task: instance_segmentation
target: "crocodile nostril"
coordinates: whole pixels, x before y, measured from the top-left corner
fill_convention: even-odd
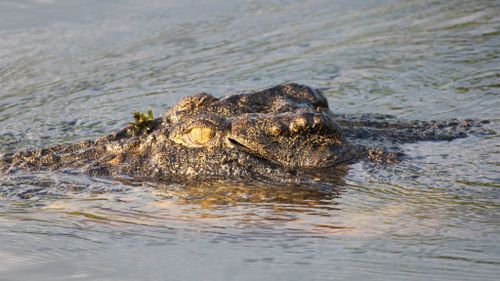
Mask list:
[[[297,132],[304,131],[308,126],[308,122],[306,118],[307,117],[301,116],[292,120],[290,124],[290,131],[294,133],[299,133]]]
[[[272,124],[268,129],[270,134],[274,136],[276,136],[283,135],[284,131],[283,127],[278,124]]]
[[[313,118],[313,128],[318,129],[322,128],[324,125],[324,121],[321,115],[315,115]]]

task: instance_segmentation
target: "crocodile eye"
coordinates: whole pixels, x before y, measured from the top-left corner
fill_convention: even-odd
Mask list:
[[[215,132],[213,129],[205,127],[194,127],[188,132],[186,136],[188,140],[192,143],[196,145],[204,145],[211,141],[215,136]]]

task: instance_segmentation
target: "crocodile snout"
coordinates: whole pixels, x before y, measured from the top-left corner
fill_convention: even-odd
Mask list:
[[[340,127],[328,116],[321,112],[306,111],[292,114],[288,113],[275,115],[263,114],[246,114],[233,120],[230,133],[227,139],[230,146],[241,151],[260,157],[289,168],[322,168],[336,165],[344,159],[349,146],[342,136]]]

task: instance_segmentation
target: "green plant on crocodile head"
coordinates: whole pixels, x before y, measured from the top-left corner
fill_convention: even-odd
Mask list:
[[[152,109],[149,109],[146,113],[142,112],[133,112],[132,115],[133,113],[134,122],[129,123],[134,131],[138,133],[146,132],[147,133],[151,131],[152,129],[154,118]]]

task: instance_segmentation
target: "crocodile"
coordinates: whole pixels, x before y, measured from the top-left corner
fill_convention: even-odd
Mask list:
[[[351,115],[334,113],[330,108],[326,97],[320,90],[299,84],[289,83],[258,91],[240,93],[221,98],[205,93],[185,97],[163,115],[158,118],[135,116],[142,121],[129,125],[118,131],[95,140],[87,140],[72,144],[61,144],[46,148],[7,154],[0,158],[0,172],[11,173],[20,170],[54,170],[86,173],[93,176],[168,181],[223,179],[235,179],[239,181],[268,181],[277,182],[330,180],[343,173],[352,164],[364,160],[385,164],[398,162],[404,156],[400,144],[419,141],[447,141],[467,136],[470,131],[481,126],[485,121],[464,120],[430,121],[402,121],[390,115],[378,114]]]

